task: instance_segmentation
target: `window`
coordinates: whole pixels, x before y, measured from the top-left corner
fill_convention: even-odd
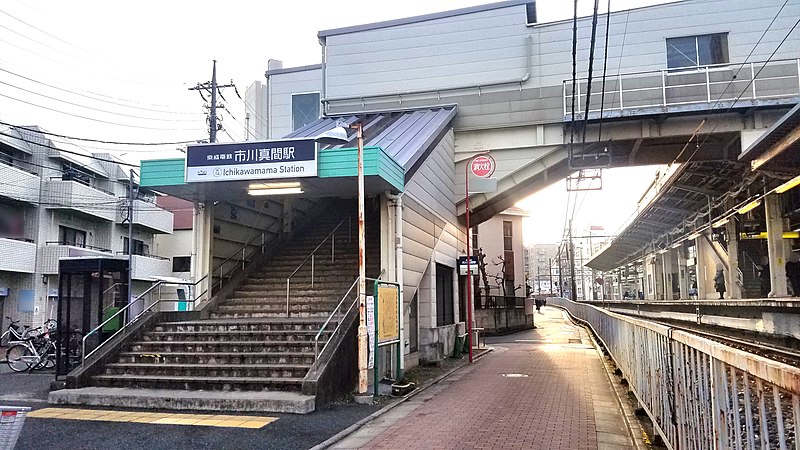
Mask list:
[[[504,250],[509,251],[513,250],[513,241],[512,243],[513,235],[513,223],[510,221],[503,221]]]
[[[59,243],[62,245],[71,245],[81,247],[86,247],[86,232],[68,227],[64,226],[59,226]]]
[[[320,94],[316,91],[315,93],[295,94],[292,95],[292,122],[293,130],[299,129],[317,120],[320,116]]]
[[[173,257],[173,261],[172,272],[189,272],[191,269],[191,256],[178,256]]]
[[[133,254],[136,255],[149,256],[149,245],[140,240],[134,239],[133,242]],[[128,254],[129,241],[127,237],[123,237],[123,254]]]
[[[717,64],[724,64],[729,62],[727,33],[672,38],[666,39],[667,55],[667,67],[670,69],[696,67]]]

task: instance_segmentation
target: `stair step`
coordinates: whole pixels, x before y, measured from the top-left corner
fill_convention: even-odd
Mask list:
[[[151,363],[155,361],[168,364],[283,364],[312,365],[316,357],[313,352],[241,352],[237,353],[227,352],[207,352],[203,353],[193,352],[119,352],[118,361],[124,363]]]
[[[183,377],[212,377],[235,378],[304,378],[311,365],[267,364],[175,364],[143,363],[129,363],[119,362],[107,364],[105,368],[105,375],[141,375]]]
[[[91,378],[96,384],[106,387],[124,387],[147,388],[203,390],[230,390],[234,391],[257,390],[286,390],[299,391],[304,378],[262,377],[211,377],[189,376],[167,376],[137,375],[121,374],[119,375],[96,375]]]
[[[137,352],[145,352],[156,354],[163,352],[172,352],[223,353],[227,352],[235,354],[261,352],[265,354],[277,354],[287,352],[293,352],[314,353],[314,341],[135,341],[130,344],[128,351]],[[320,339],[319,346],[323,346],[324,340]]]
[[[143,335],[142,340],[146,341],[169,342],[180,342],[187,339],[199,342],[215,341],[228,342],[270,342],[275,340],[279,340],[287,342],[293,342],[312,341],[317,334],[319,330],[292,330],[270,331],[258,330],[260,331],[223,331],[156,331],[148,332]],[[320,340],[324,341],[332,331],[332,330],[325,330],[320,336]]]
[[[285,310],[281,312],[276,311],[272,312],[262,311],[238,311],[235,310],[227,312],[211,312],[211,317],[217,319],[263,318],[271,318],[286,317],[286,313]],[[297,317],[308,318],[320,318],[324,319],[330,316],[330,311],[291,311],[291,317],[293,318]]]
[[[318,319],[305,320],[299,319],[290,319],[282,318],[276,320],[264,319],[246,320],[248,319],[232,320],[228,320],[222,319],[186,322],[176,322],[160,323],[155,326],[154,331],[265,331],[318,331],[324,323],[324,320]]]

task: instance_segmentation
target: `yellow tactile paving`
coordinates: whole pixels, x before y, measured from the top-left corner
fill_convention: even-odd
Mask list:
[[[33,418],[98,421],[158,424],[228,427],[255,429],[261,428],[275,421],[278,417],[254,416],[245,416],[214,414],[153,413],[149,412],[98,410],[94,410],[70,408],[45,408],[28,413],[26,417]]]

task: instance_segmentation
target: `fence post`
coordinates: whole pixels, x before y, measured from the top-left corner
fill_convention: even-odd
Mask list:
[[[662,69],[661,71],[662,85],[662,106],[666,107],[667,106],[666,85],[666,71]]]
[[[757,96],[756,89],[756,77],[754,69],[754,65],[753,62],[750,62],[751,79],[752,91],[753,100],[756,100]]]

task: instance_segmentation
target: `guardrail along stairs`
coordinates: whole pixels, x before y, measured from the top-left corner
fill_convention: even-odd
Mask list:
[[[300,395],[304,378],[315,361],[314,337],[357,276],[358,266],[356,216],[353,208],[330,208],[334,213],[317,218],[311,227],[296,235],[284,248],[261,267],[251,269],[246,277],[212,308],[207,319],[158,323],[123,344],[119,353],[100,373],[91,377],[93,387],[66,391],[92,390],[151,392],[159,398],[168,395],[170,401],[148,399],[147,406],[180,409],[211,409],[277,411],[306,413],[314,410],[314,396]],[[374,250],[367,255],[368,267],[379,267],[379,246],[373,245]],[[107,399],[87,401],[54,401],[58,403],[77,403],[101,405],[122,405]],[[329,326],[320,338],[320,348],[329,339],[335,326]],[[376,221],[367,236],[374,242],[380,229]],[[214,397],[235,398],[236,402],[212,402]],[[145,406],[138,401],[130,406]],[[284,402],[278,406],[276,398]]]

